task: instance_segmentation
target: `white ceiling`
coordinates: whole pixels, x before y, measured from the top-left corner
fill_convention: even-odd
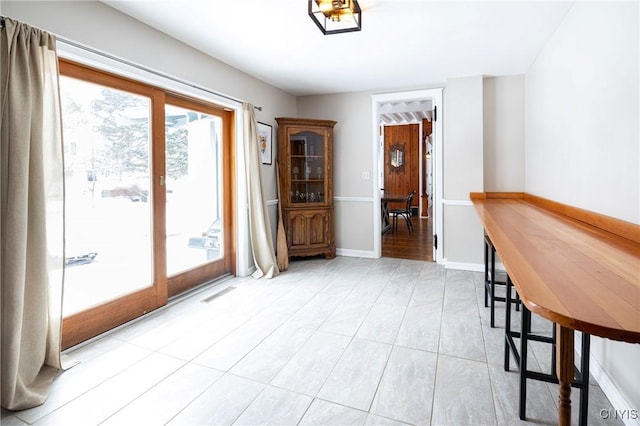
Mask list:
[[[307,14],[308,2],[300,0],[101,0],[106,4],[257,78],[297,96],[303,95],[360,91],[380,91],[431,86],[447,82],[447,78],[477,75],[499,76],[525,73],[545,43],[560,23],[572,5],[574,1],[494,1],[360,0],[362,11],[362,32],[323,36]]]

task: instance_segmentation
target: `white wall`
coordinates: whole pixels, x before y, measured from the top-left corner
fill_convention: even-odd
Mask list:
[[[525,159],[524,155],[525,145],[525,75],[520,75],[500,77],[485,77],[483,81],[483,90],[484,176],[484,191],[491,192],[523,192],[525,184]]]
[[[362,180],[362,171],[371,172],[372,156],[370,129],[372,125],[371,120],[371,95],[364,92],[348,93],[299,97],[297,103],[299,117],[337,120],[334,130],[334,196],[372,196],[372,189],[371,180]],[[366,133],[362,130],[366,129]]]
[[[371,143],[371,94],[363,92],[298,97],[298,116],[306,118],[331,119],[337,121],[334,131],[334,201],[336,212],[336,246],[338,254],[351,254],[365,256],[373,256],[373,198],[372,163],[373,153]],[[369,172],[370,179],[362,179],[362,172]]]
[[[449,200],[469,200],[469,192],[482,192],[483,188],[483,80],[481,76],[448,79],[444,94],[444,154],[443,170],[444,174],[444,183],[443,196]]]
[[[445,229],[443,242],[444,256],[453,268],[479,267],[482,263],[482,228],[469,198],[469,192],[483,191],[483,81],[481,76],[449,79],[443,93],[444,183],[444,196],[452,202],[444,207],[443,220]],[[373,160],[371,110],[372,92],[359,92],[301,97],[298,100],[298,115],[302,117],[332,119],[338,121],[335,129],[334,172],[336,207],[336,243],[338,252],[373,252],[373,197],[378,195],[378,188],[374,188],[372,180],[362,180],[362,172],[371,172]]]
[[[263,111],[255,111],[258,120],[274,127],[274,145],[276,144],[276,124],[274,118],[278,116],[296,116],[297,112],[295,97],[225,64],[97,1],[8,1],[2,0],[3,15],[48,31],[58,36],[160,72],[226,95],[262,106]],[[262,165],[263,189],[266,199],[274,201],[277,197],[275,178],[275,165]],[[247,267],[251,267],[253,263],[246,232],[239,231],[238,259],[247,259]],[[240,198],[237,205],[239,212],[239,228],[246,220],[246,198]],[[275,225],[277,216],[277,204],[270,203],[269,211],[275,243]],[[277,148],[274,146],[273,156],[277,158]],[[239,173],[238,179],[242,181],[245,177]],[[243,120],[240,115],[236,120]]]
[[[576,2],[526,75],[526,192],[638,224],[640,220],[639,93],[639,2]],[[622,400],[612,401],[620,409],[640,409],[640,346],[593,338],[591,352],[596,364],[594,374],[610,398],[621,395]],[[601,367],[606,377],[598,378],[597,367]]]
[[[483,80],[481,76],[469,77],[448,79],[443,95],[444,112],[443,117],[443,193],[445,200],[443,222],[444,220],[444,256],[450,266],[461,267],[471,264],[481,265],[483,257],[482,243],[483,233],[481,224],[469,199],[469,192],[483,192]]]
[[[526,188],[530,193],[635,223],[640,223],[639,126],[638,89],[639,85],[638,20],[638,2],[581,3],[577,2],[527,73]]]

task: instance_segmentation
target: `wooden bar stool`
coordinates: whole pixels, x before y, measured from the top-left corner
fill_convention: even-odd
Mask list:
[[[495,329],[495,301],[504,302],[506,301],[505,297],[496,295],[496,285],[505,286],[506,289],[506,281],[498,281],[496,278],[495,264],[496,254],[496,250],[488,235],[484,234],[484,284],[485,288],[484,297],[484,301],[485,307],[490,307],[490,326]],[[516,304],[516,310],[519,310],[519,298]]]
[[[526,380],[531,379],[558,384],[559,382],[556,372],[556,328],[554,323],[551,337],[531,333],[531,311],[522,303],[521,324],[520,332],[511,329],[511,289],[513,285],[509,276],[507,276],[507,289],[506,298],[504,370],[509,371],[510,357],[512,353],[520,375],[519,398],[519,418],[524,421],[526,417]],[[589,368],[590,334],[582,332],[580,369],[574,367],[574,379],[571,386],[580,390],[579,411],[579,425],[586,426],[588,414]],[[551,362],[551,373],[544,373],[527,370],[528,340],[552,344]],[[514,341],[515,337],[520,339],[520,346],[519,350]]]

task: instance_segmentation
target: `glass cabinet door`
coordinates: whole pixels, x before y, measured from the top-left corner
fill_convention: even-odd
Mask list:
[[[289,193],[290,203],[295,204],[325,204],[326,187],[325,180],[326,175],[325,164],[325,139],[324,135],[308,131],[302,131],[297,133],[291,133],[289,137],[290,161],[291,161],[290,174],[291,188]]]

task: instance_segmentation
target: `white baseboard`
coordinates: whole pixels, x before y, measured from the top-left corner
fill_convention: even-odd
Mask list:
[[[344,196],[340,196],[334,195],[333,199],[335,203],[336,202],[360,202],[371,203],[375,200],[371,197],[360,197]]]
[[[445,258],[442,264],[446,267],[444,268],[448,269],[461,270],[477,272],[484,272],[484,264],[465,263],[459,262],[449,262]],[[507,272],[503,264],[499,262],[497,262],[495,267],[497,272]]]
[[[484,272],[484,264],[465,263],[459,262],[450,262],[445,260],[444,263],[445,268],[448,269],[461,270],[477,272]]]
[[[377,258],[373,251],[359,250],[336,248],[336,255],[341,256],[348,257],[371,258]]]

